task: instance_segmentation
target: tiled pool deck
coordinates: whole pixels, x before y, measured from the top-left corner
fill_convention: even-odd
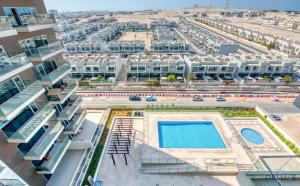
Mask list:
[[[145,118],[135,118],[133,126],[135,133],[132,146],[130,148],[130,153],[127,157],[128,165],[126,166],[122,155],[115,156],[116,165],[113,165],[111,158],[105,151],[103,159],[100,165],[100,169],[97,176],[97,180],[101,180],[107,186],[138,186],[142,185],[147,186],[157,185],[162,186],[168,186],[187,185],[191,186],[208,185],[244,185],[238,178],[237,175],[239,171],[238,166],[227,165],[209,164],[215,159],[220,159],[221,162],[234,159],[235,164],[239,164],[244,166],[253,167],[253,162],[239,140],[244,139],[232,130],[240,131],[238,130],[243,127],[251,127],[261,133],[266,141],[261,147],[265,147],[265,150],[271,147],[281,146],[281,151],[263,152],[264,151],[252,152],[256,159],[260,155],[269,155],[290,154],[286,147],[268,130],[260,120],[244,119],[233,124],[227,121],[218,113],[158,113],[145,113]],[[157,128],[157,122],[162,120],[170,121],[174,120],[205,121],[213,121],[223,140],[226,145],[227,149],[169,149],[159,148]],[[145,164],[145,161],[150,161],[167,160],[179,160],[188,166],[193,167],[197,167],[199,171],[194,173],[186,173],[150,174],[142,171],[146,168],[163,168],[177,165]],[[254,148],[253,144],[247,144],[250,150]]]

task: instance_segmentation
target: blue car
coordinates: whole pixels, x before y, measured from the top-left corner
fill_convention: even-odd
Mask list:
[[[154,96],[146,96],[145,100],[149,102],[157,101],[156,97]]]

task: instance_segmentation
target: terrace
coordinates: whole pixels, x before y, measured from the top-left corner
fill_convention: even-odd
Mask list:
[[[69,64],[67,63],[64,64],[60,66],[56,69],[44,77],[40,80],[42,84],[42,85],[46,86],[55,84],[57,82],[64,77],[70,72],[71,72],[71,68]]]
[[[85,118],[86,114],[86,110],[80,109],[74,114],[74,115],[71,121],[69,121],[69,123],[65,129],[66,130],[64,130],[66,134],[74,134],[78,133],[79,130],[83,123],[83,121]]]
[[[64,128],[62,124],[59,122],[54,123],[52,122],[44,133],[29,151],[25,153],[24,158],[26,160],[41,160],[46,154],[56,140],[63,131]]]
[[[30,15],[18,15],[17,18],[19,20],[18,23],[12,15],[10,18],[10,19],[15,20],[12,22],[12,26],[18,31],[16,32],[31,32],[43,29],[52,28],[55,26],[55,20],[52,14],[38,14],[32,15],[32,14]]]
[[[67,99],[68,98],[75,92],[76,88],[76,81],[72,80],[66,80],[59,88],[55,88],[48,90],[47,95],[49,101],[54,104],[63,104]]]
[[[17,35],[17,31],[13,28],[11,22],[13,21],[10,17],[6,16],[0,16],[0,38],[3,37],[5,37]]]
[[[0,61],[0,82],[2,82],[13,77],[22,72],[32,67],[33,66],[31,62],[30,64],[28,57],[23,53],[11,57],[7,57],[7,58]]]
[[[61,140],[57,140],[59,141],[55,143],[53,148],[47,156],[51,159],[47,160],[44,160],[42,164],[37,169],[37,173],[40,174],[53,174],[56,168],[60,162],[68,148],[71,143],[71,141],[68,136]]]
[[[70,98],[70,102],[69,100],[68,103],[63,110],[59,113],[58,120],[70,120],[78,109],[80,108],[82,102],[82,98],[79,96],[71,96]]]
[[[44,61],[48,59],[64,52],[64,47],[62,41],[58,40],[58,41],[53,42],[43,46],[37,48],[37,52],[29,56],[29,60],[33,62],[37,62]]]
[[[11,136],[7,139],[8,142],[13,143],[27,143],[40,129],[45,123],[54,115],[55,111],[51,105],[49,104],[45,105],[47,106],[42,107],[38,113],[37,113],[19,129]]]
[[[41,81],[36,81],[14,96],[2,104],[0,106],[0,119],[3,120],[10,120],[17,116],[20,112],[37,98],[45,92],[45,90],[42,86],[40,82]]]

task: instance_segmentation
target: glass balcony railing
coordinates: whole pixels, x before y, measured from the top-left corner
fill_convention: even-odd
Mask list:
[[[15,22],[14,19],[10,18],[12,17],[4,16],[0,16],[0,32],[2,31],[6,31],[14,29],[12,28],[12,24],[16,23]]]
[[[58,122],[54,125],[53,123],[48,127],[46,131],[36,143],[30,150],[30,151],[25,154],[24,159],[29,160],[39,160],[43,158],[43,157],[47,152],[63,130],[64,127],[63,126],[60,122]]]
[[[30,25],[49,24],[54,24],[55,22],[54,16],[51,14],[37,14],[33,15],[19,15],[18,17],[20,20],[21,24],[17,24],[17,22],[16,21],[12,22],[12,26],[15,27],[25,26]],[[11,16],[12,19],[15,19],[13,18],[15,17]]]
[[[32,84],[28,86],[28,87],[17,94],[2,104],[0,106],[0,118],[4,120],[9,120],[11,119],[34,100],[36,98],[44,92],[45,90],[42,86],[40,81],[37,81]]]
[[[41,57],[41,58],[46,56],[59,50],[63,49],[63,45],[62,41],[58,40],[58,41],[53,42],[43,46],[37,48],[37,52],[31,55],[33,56],[30,57]]]
[[[0,75],[3,75],[12,71],[20,67],[21,67],[30,63],[28,58],[25,53],[23,53],[15,56],[9,57],[5,57],[2,59],[0,59]]]
[[[65,133],[70,134],[76,134],[80,128],[82,124],[84,119],[85,119],[86,111],[87,110],[81,109],[74,115],[73,119],[72,119],[67,127],[65,127]]]
[[[54,102],[59,101],[63,101],[68,97],[75,91],[76,85],[76,81],[74,80],[69,80],[64,83],[64,85],[60,88],[58,88],[50,89],[47,94],[49,101]]]
[[[74,96],[69,103],[60,114],[59,113],[58,119],[63,120],[67,120],[71,119],[71,118],[80,106],[82,102],[82,98],[79,96]]]
[[[24,186],[28,185],[18,179],[0,179],[0,185],[3,186],[1,185],[6,186]]]
[[[54,83],[56,82],[65,76],[71,69],[70,65],[67,63],[65,64],[64,64],[60,66],[56,69],[47,75],[48,76],[43,77],[43,79],[39,80],[43,83],[41,84],[48,83]]]
[[[64,155],[71,142],[71,140],[67,137],[66,136],[63,140],[56,143],[53,148],[50,152],[48,156],[49,158],[49,160],[45,160],[40,167],[37,168],[37,172],[43,174],[47,173],[49,174],[53,173],[55,169]]]
[[[47,121],[55,112],[55,111],[51,105],[49,104],[48,104],[42,108],[35,116],[26,123],[16,132],[7,140],[10,142],[17,141],[15,142],[25,143],[29,141],[31,139],[26,139],[30,137],[28,136],[32,136],[36,133],[33,132],[36,131],[37,132]]]

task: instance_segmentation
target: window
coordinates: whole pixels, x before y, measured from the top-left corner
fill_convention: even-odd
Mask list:
[[[145,67],[139,67],[138,70],[141,71],[145,71]]]
[[[99,72],[99,67],[95,67],[92,69],[96,72]]]
[[[178,66],[177,69],[177,71],[183,71],[184,69],[184,67],[182,66]]]

